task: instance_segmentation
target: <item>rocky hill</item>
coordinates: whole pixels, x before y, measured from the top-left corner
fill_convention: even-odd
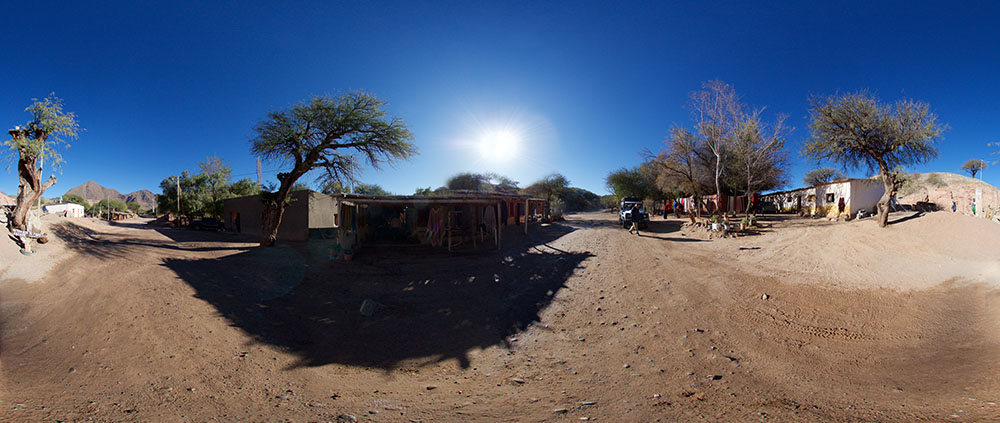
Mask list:
[[[970,214],[972,202],[978,191],[981,196],[981,201],[978,205],[980,211],[995,210],[1000,209],[1000,189],[980,180],[957,174],[945,172],[931,172],[911,175],[911,179],[905,183],[897,194],[897,197],[901,203],[908,204],[924,201],[935,203],[940,209],[950,211],[953,201],[956,205],[957,212]]]
[[[92,203],[97,202],[103,199],[118,199],[127,202],[138,202],[145,209],[150,209],[154,206],[156,199],[154,194],[148,190],[141,190],[126,194],[122,194],[117,190],[110,188],[106,188],[93,181],[89,181],[81,185],[73,188],[66,192],[66,194],[75,194],[80,196]]]

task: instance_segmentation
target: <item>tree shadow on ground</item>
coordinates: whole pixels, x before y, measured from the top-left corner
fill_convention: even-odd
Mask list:
[[[504,234],[506,248],[451,253],[432,247],[364,247],[357,252],[352,262],[317,260],[307,244],[286,245],[273,248],[257,248],[223,258],[196,260],[167,259],[164,264],[197,291],[196,296],[210,303],[235,326],[252,335],[257,341],[282,347],[299,356],[298,366],[316,366],[332,363],[392,369],[402,364],[421,365],[455,358],[463,368],[469,366],[468,351],[507,343],[506,338],[540,320],[540,314],[590,253],[563,251],[543,245],[574,230],[566,225],[552,224],[515,236]],[[362,304],[374,303],[373,314],[367,317],[361,313]]]
[[[894,220],[888,221],[887,222],[888,225],[891,225],[900,223],[921,217],[926,213],[922,211],[918,211],[910,215],[901,217]]]
[[[191,238],[192,244],[179,244],[174,241],[155,241],[137,238],[121,234],[99,231],[69,222],[62,222],[50,227],[51,234],[63,241],[65,247],[80,254],[96,257],[101,259],[124,258],[135,252],[144,248],[148,248],[195,252],[204,251],[239,250],[242,248],[209,246],[200,246],[201,238]],[[143,227],[143,229],[154,229],[151,227]]]

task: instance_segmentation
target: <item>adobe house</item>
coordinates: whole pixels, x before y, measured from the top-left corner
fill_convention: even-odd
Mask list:
[[[465,243],[475,247],[482,244],[500,245],[503,233],[514,228],[527,232],[529,224],[549,219],[549,206],[546,200],[523,195],[461,191],[452,191],[440,196],[369,196],[353,194],[339,194],[329,195],[307,190],[292,192],[278,231],[278,239],[285,241],[314,241],[338,250],[351,249],[361,244],[404,244],[454,247]],[[259,196],[249,196],[224,200],[225,227],[230,231],[260,236],[262,226],[263,204]]]
[[[844,213],[850,216],[863,209],[873,213],[877,211],[876,206],[885,191],[881,181],[874,179],[857,179],[853,178],[820,184],[809,187],[773,193],[762,196],[763,201],[773,202],[780,212],[796,212],[800,211],[811,216],[832,217],[837,217],[839,213],[839,203],[842,198],[845,204]]]

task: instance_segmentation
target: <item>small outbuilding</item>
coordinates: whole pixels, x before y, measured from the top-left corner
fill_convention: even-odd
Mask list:
[[[83,217],[85,212],[84,206],[73,203],[64,203],[60,204],[56,204],[43,206],[43,211],[46,213],[68,217]]]
[[[871,213],[875,213],[877,204],[885,192],[884,185],[876,179],[852,179],[835,181],[798,189],[767,194],[762,197],[763,201],[772,202],[780,212],[800,212],[813,216],[838,217],[841,213],[841,203],[843,203],[843,213],[849,216],[860,210],[865,210]]]

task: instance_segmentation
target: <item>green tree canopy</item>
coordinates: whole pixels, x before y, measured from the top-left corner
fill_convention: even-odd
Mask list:
[[[66,203],[70,203],[82,205],[85,209],[90,207],[90,204],[82,196],[75,194],[67,194],[62,196],[62,201]]]
[[[811,170],[806,173],[803,179],[803,181],[806,185],[811,186],[834,181],[846,179],[845,175],[836,169],[827,167],[824,167]]]
[[[975,178],[977,173],[981,171],[987,167],[986,161],[979,159],[970,159],[964,163],[961,167],[961,169],[969,173],[972,178]]]
[[[820,161],[826,160],[850,168],[866,168],[870,173],[878,172],[885,187],[885,193],[878,204],[878,224],[884,228],[888,223],[889,203],[901,185],[897,168],[923,163],[937,156],[936,142],[947,127],[938,124],[936,115],[929,111],[929,104],[907,99],[901,100],[892,105],[882,103],[872,94],[863,91],[836,96],[826,97],[813,97],[810,101],[811,135],[802,152],[808,157]]]
[[[650,180],[638,167],[630,169],[625,168],[610,172],[606,178],[606,186],[619,199],[628,196],[632,196],[642,198],[646,198],[656,189],[654,181]]]
[[[292,170],[278,174],[279,185],[277,191],[266,194],[260,246],[273,246],[277,238],[277,233],[292,187],[301,177],[314,170],[320,172],[319,182],[353,181],[363,162],[377,169],[394,161],[407,159],[416,154],[416,148],[409,142],[414,138],[402,119],[389,117],[383,109],[386,104],[383,100],[365,92],[354,92],[337,97],[318,96],[285,110],[272,112],[254,127],[255,136],[251,141],[251,152],[268,161],[292,165]],[[357,153],[360,157],[353,156],[351,152]]]
[[[544,198],[549,201],[557,197],[560,192],[569,186],[569,180],[564,176],[558,173],[554,173],[544,177],[525,188],[526,191],[533,195]]]
[[[353,193],[361,195],[383,196],[392,195],[392,194],[384,189],[380,186],[376,184],[359,184],[354,187]]]
[[[58,169],[63,160],[57,148],[62,145],[69,146],[67,139],[76,138],[80,130],[75,114],[71,112],[63,112],[62,100],[52,94],[43,100],[33,99],[33,103],[24,109],[32,115],[32,119],[23,125],[19,125],[9,131],[11,139],[3,142],[16,154],[19,187],[14,214],[9,225],[11,229],[26,229],[26,219],[29,208],[46,190],[58,181],[53,174],[46,182],[42,182],[43,162]]]

